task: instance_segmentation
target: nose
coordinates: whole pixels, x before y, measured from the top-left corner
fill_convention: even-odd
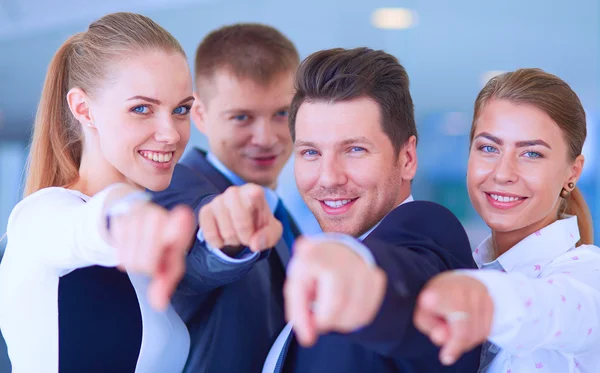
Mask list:
[[[497,183],[502,184],[509,184],[514,183],[518,181],[518,168],[517,161],[514,156],[508,153],[504,153],[498,160],[495,167],[494,172],[494,179]]]
[[[161,121],[158,125],[154,136],[156,141],[161,143],[174,144],[179,142],[181,138],[179,131],[181,127],[187,124],[178,122],[172,118],[161,120]],[[189,126],[189,121],[187,125]]]
[[[282,124],[278,123],[274,123],[271,119],[262,118],[261,119],[257,119],[253,125],[252,142],[255,145],[262,148],[272,148],[277,143],[277,139],[276,130],[274,126]]]
[[[344,185],[347,183],[348,179],[343,162],[339,158],[337,155],[333,154],[328,156],[322,156],[322,162],[320,170],[319,181],[320,186],[324,188],[332,188]]]

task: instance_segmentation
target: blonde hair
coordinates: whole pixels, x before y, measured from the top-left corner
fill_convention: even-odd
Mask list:
[[[544,111],[559,127],[568,146],[569,152],[568,157],[572,162],[581,154],[587,134],[585,112],[579,98],[566,82],[554,75],[547,73],[540,69],[528,68],[502,74],[491,79],[481,91],[475,102],[473,119],[470,136],[471,143],[475,133],[477,121],[487,103],[493,99],[504,100],[518,104],[530,105]],[[577,216],[581,240],[576,245],[593,244],[593,228],[591,215],[588,207],[579,189],[575,187],[568,196],[562,200],[558,213]]]
[[[36,116],[30,153],[27,166],[27,173],[24,195],[27,196],[43,188],[54,186],[65,186],[77,181],[83,148],[83,134],[79,123],[72,114],[67,103],[66,96],[70,89],[78,86],[90,96],[106,77],[112,62],[127,55],[152,49],[158,49],[185,54],[177,40],[168,32],[149,18],[138,14],[122,12],[107,15],[89,25],[88,30],[71,36],[58,50],[51,61],[46,76]]]

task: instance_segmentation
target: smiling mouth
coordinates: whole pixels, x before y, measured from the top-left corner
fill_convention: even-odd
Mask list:
[[[164,152],[144,151],[139,151],[138,153],[143,157],[151,161],[159,163],[169,163],[172,159],[174,155],[175,152]]]
[[[353,198],[355,199],[351,199],[331,200],[325,200],[321,201],[322,203],[331,208],[340,208],[357,199],[358,198]]]
[[[524,200],[527,197],[511,196],[503,195],[491,193],[486,193],[489,197],[498,202],[505,203],[515,202]]]
[[[503,210],[508,210],[516,207],[522,204],[528,197],[523,197],[514,195],[510,195],[495,193],[491,193],[485,192],[486,199],[490,205],[492,207],[496,209]]]

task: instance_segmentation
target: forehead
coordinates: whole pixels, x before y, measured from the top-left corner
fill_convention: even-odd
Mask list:
[[[257,110],[279,108],[290,105],[293,94],[293,72],[291,71],[281,73],[276,75],[267,83],[263,83],[251,78],[241,78],[226,70],[218,70],[211,79],[203,79],[198,82],[199,86],[198,88],[208,100],[210,105],[218,105],[220,110],[243,109],[252,109]]]
[[[169,53],[157,50],[132,55],[125,58],[115,64],[109,78],[102,88],[109,92],[111,96],[124,96],[131,97],[137,95],[142,95],[158,99],[165,102],[179,101],[192,93],[192,83],[190,71],[185,59],[180,53]]]
[[[301,105],[296,116],[295,131],[297,141],[309,141],[315,143],[338,143],[349,138],[365,137],[373,142],[380,141],[382,137],[386,137],[381,127],[379,106],[376,102],[368,98],[361,97],[355,99],[333,103],[324,101],[306,102]]]
[[[475,136],[483,132],[489,133],[507,142],[541,139],[552,145],[553,144],[558,145],[564,141],[560,128],[545,112],[535,106],[524,104],[517,104],[504,100],[492,100],[487,103],[478,120],[475,132]]]

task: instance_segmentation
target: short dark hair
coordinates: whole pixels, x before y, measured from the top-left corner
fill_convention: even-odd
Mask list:
[[[300,60],[298,52],[293,43],[278,30],[270,26],[254,23],[239,23],[222,27],[211,32],[202,40],[197,49],[195,57],[195,75],[196,81],[200,79],[210,79],[216,71],[225,68],[240,78],[250,78],[261,84],[267,84],[278,74],[290,70],[294,70],[298,67]]]
[[[311,102],[325,101],[333,103],[360,97],[368,97],[377,102],[380,107],[382,129],[391,141],[397,155],[411,136],[417,137],[417,133],[414,115],[414,107],[409,88],[409,79],[405,69],[394,56],[379,50],[363,48],[347,49],[338,48],[319,51],[307,57],[301,64],[297,72],[295,82],[295,94],[292,101],[289,117],[289,126],[292,138],[295,142],[295,121],[300,106],[306,101]]]

